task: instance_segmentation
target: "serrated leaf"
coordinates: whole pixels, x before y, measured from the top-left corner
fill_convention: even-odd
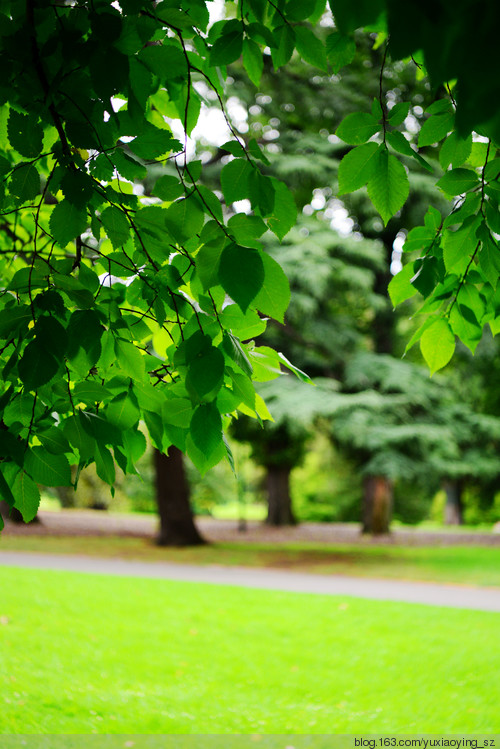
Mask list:
[[[221,35],[216,41],[211,49],[209,58],[211,66],[218,66],[227,65],[241,57],[242,51],[243,38],[242,31],[238,30]]]
[[[249,78],[255,86],[259,86],[263,71],[264,65],[262,54],[262,52],[258,44],[251,39],[245,38],[243,42],[243,64]]]
[[[363,187],[371,178],[378,163],[379,151],[379,145],[373,141],[354,148],[346,154],[340,163],[338,171],[338,181],[339,185],[338,194],[341,195],[355,191]]]
[[[262,313],[269,316],[282,323],[284,322],[284,316],[290,301],[290,286],[287,278],[281,266],[271,257],[267,253],[262,253],[261,256],[264,266],[265,279],[262,287],[256,296],[252,305]]]
[[[17,151],[23,156],[29,158],[35,158],[39,156],[43,147],[43,129],[37,118],[26,114],[22,114],[10,108],[7,124],[7,132],[9,141],[13,149]]]
[[[271,47],[271,52],[273,64],[275,70],[289,62],[294,50],[296,38],[294,28],[289,24],[285,24],[274,29],[273,31],[276,42],[275,46]]]
[[[279,180],[272,178],[274,190],[274,205],[272,215],[267,220],[267,224],[269,228],[278,238],[281,242],[295,224],[297,219],[297,206],[294,199],[292,191],[288,189],[286,185]]]
[[[328,70],[326,55],[326,50],[323,41],[317,37],[309,27],[299,25],[294,27],[296,39],[296,48],[303,60],[325,72]]]
[[[240,158],[236,158],[224,166],[221,172],[221,187],[227,206],[233,202],[247,198],[249,194],[249,179],[253,172],[253,168],[247,159]]]
[[[448,166],[457,167],[464,163],[471,154],[472,146],[472,134],[465,138],[460,137],[458,133],[453,131],[445,140],[441,147],[439,157],[440,164],[443,169],[447,169]]]
[[[164,401],[161,410],[163,423],[182,428],[188,428],[190,424],[193,413],[193,407],[191,401],[186,398],[177,398],[173,399],[168,399]]]
[[[242,248],[233,243],[225,248],[221,254],[218,272],[219,282],[226,292],[239,306],[244,313],[262,288],[265,274],[263,260],[258,250],[247,248]]]
[[[113,458],[110,450],[103,445],[96,442],[95,445],[94,455],[96,467],[96,471],[99,477],[106,483],[111,486],[115,483],[115,468]]]
[[[203,212],[197,203],[191,198],[183,198],[171,204],[165,212],[165,225],[169,232],[176,241],[181,244],[200,232],[204,222],[204,216]]]
[[[152,194],[167,202],[172,202],[184,194],[184,188],[177,177],[169,175],[164,175],[157,180],[152,191]]]
[[[338,73],[340,69],[352,62],[356,53],[356,46],[354,40],[347,36],[334,32],[327,37],[326,42],[326,52],[328,61],[332,67],[334,74]]]
[[[65,455],[61,454],[55,455],[49,452],[44,447],[34,447],[27,453],[25,461],[25,468],[35,482],[48,486],[67,486],[71,485],[71,474],[68,460]]]
[[[367,141],[380,130],[380,126],[371,113],[361,112],[348,114],[341,122],[336,131],[336,135],[345,142],[352,145],[357,145],[365,143]]]
[[[40,176],[36,168],[33,164],[20,164],[12,173],[9,185],[10,193],[24,202],[34,198],[40,193]]]
[[[220,447],[222,440],[222,421],[219,411],[214,403],[199,405],[195,411],[194,411],[190,425],[190,434],[194,444],[205,456],[206,458],[210,458]]]
[[[419,133],[418,140],[419,147],[429,146],[444,139],[453,128],[454,120],[454,115],[448,111],[444,113],[436,114],[429,117],[423,124]]]
[[[51,353],[46,350],[44,345],[36,339],[28,344],[25,349],[23,355],[18,364],[19,376],[24,385],[27,390],[35,390],[47,383],[56,375],[59,369],[60,363]]]
[[[126,243],[130,236],[130,224],[124,212],[114,206],[109,206],[101,213],[101,220],[107,235],[111,241],[114,249],[120,248]]]
[[[145,372],[145,360],[141,353],[132,343],[118,339],[115,339],[115,352],[117,359],[117,363],[121,370],[129,377],[135,380],[143,380]]]
[[[414,262],[409,262],[390,280],[388,287],[388,291],[392,304],[395,307],[413,296],[417,293],[417,289],[410,283],[414,275]]]
[[[178,148],[180,144],[177,140],[173,139],[170,131],[153,125],[148,122],[148,127],[143,130],[143,132],[128,144],[131,151],[141,158],[148,160],[153,160],[173,150],[182,150],[182,148]]]
[[[191,396],[198,400],[207,401],[214,400],[223,382],[225,361],[222,352],[213,346],[202,352],[195,358],[189,364],[185,382],[186,388]]]
[[[443,258],[447,272],[455,272],[460,273],[464,272],[477,245],[476,233],[481,221],[480,216],[476,216],[467,218],[461,228],[456,231],[446,230],[443,237]]]
[[[409,102],[398,102],[389,112],[388,121],[394,128],[402,124],[408,115],[410,109],[411,103]]]
[[[73,241],[85,231],[87,227],[87,214],[85,210],[74,205],[67,200],[63,200],[54,207],[50,219],[50,230],[53,237],[62,248],[66,247],[69,242]]]
[[[129,395],[125,392],[115,397],[108,405],[105,412],[107,419],[121,430],[124,431],[133,427],[139,421],[140,415],[140,410]]]
[[[437,318],[423,333],[420,340],[420,347],[425,360],[429,366],[431,375],[445,366],[452,358],[455,348],[455,336],[452,331],[448,322],[442,318]]]
[[[405,168],[396,157],[388,153],[386,149],[381,149],[377,167],[368,183],[368,194],[374,206],[381,215],[384,224],[402,208],[409,194],[409,181]]]
[[[40,503],[40,492],[36,484],[25,471],[21,471],[18,475],[12,487],[12,492],[14,499],[14,506],[22,515],[24,522],[28,523],[36,517]]]
[[[439,179],[436,185],[449,195],[453,196],[462,194],[478,186],[479,184],[479,177],[474,171],[464,168],[455,168],[445,173],[444,176]]]

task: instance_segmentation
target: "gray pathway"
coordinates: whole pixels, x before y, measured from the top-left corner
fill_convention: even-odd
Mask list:
[[[200,566],[158,562],[146,562],[73,556],[18,552],[0,552],[0,566],[22,567],[71,571],[123,576],[174,580],[305,593],[349,596],[380,600],[389,600],[461,608],[500,612],[500,588],[484,588],[338,576],[331,576],[237,567]]]

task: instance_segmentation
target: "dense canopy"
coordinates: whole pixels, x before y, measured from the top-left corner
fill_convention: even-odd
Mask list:
[[[382,52],[379,91],[371,110],[347,115],[336,133],[350,147],[339,168],[339,194],[365,188],[385,224],[401,209],[409,193],[408,158],[435,173],[437,189],[450,199],[448,215],[430,207],[423,226],[410,231],[404,248],[412,258],[390,284],[394,304],[419,293],[427,317],[410,344],[418,340],[432,373],[451,359],[457,335],[473,351],[487,322],[497,332],[500,215],[498,206],[500,165],[495,142],[500,142],[499,85],[494,66],[496,3],[467,0],[401,4],[391,0],[358,2],[314,0],[243,0],[225,3],[226,16],[213,20],[220,5],[209,0],[27,1],[0,0],[1,123],[0,128],[0,372],[0,495],[30,520],[40,502],[37,484],[71,485],[85,466],[94,461],[99,476],[113,485],[116,462],[127,473],[147,446],[139,425],[145,423],[154,446],[165,452],[171,444],[186,452],[202,473],[229,453],[222,430],[237,411],[265,420],[270,414],[251,382],[275,379],[284,366],[307,380],[284,356],[252,341],[265,330],[267,318],[283,321],[289,299],[288,281],[278,262],[262,250],[261,237],[269,230],[281,241],[295,223],[297,211],[291,192],[270,173],[264,145],[231,129],[217,190],[203,184],[203,160],[188,159],[188,139],[205,108],[224,105],[226,66],[240,59],[251,82],[258,87],[265,63],[280,69],[295,54],[327,75],[351,63],[357,54],[355,30],[365,26]],[[390,61],[411,57],[423,76],[427,70],[436,95],[416,139],[404,127],[412,104],[386,96],[383,71]],[[437,168],[434,145],[442,142]]]

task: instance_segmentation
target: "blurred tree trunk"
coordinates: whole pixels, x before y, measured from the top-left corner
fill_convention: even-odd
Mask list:
[[[292,509],[292,503],[290,493],[290,481],[291,467],[287,465],[283,466],[267,465],[266,484],[268,503],[268,513],[266,521],[267,525],[278,526],[295,525],[296,521]]]
[[[155,449],[154,454],[156,497],[160,522],[160,529],[157,541],[158,545],[165,546],[187,546],[200,545],[206,543],[195,525],[189,499],[189,488],[185,472],[182,453],[172,445],[166,455]]]
[[[446,494],[445,516],[444,521],[445,525],[463,525],[463,519],[462,485],[459,480],[449,480],[443,482],[443,488]]]
[[[390,533],[390,524],[392,512],[393,497],[392,482],[387,477],[381,476],[366,476],[363,482],[363,525],[362,532],[374,535],[383,535]]]

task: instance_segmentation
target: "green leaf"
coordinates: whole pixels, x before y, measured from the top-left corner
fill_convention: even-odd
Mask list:
[[[258,250],[247,248],[242,248],[233,243],[225,248],[221,255],[218,273],[219,281],[227,294],[239,305],[244,313],[263,286],[265,272],[262,257]]]
[[[204,222],[204,213],[194,199],[190,198],[182,198],[171,205],[165,212],[165,225],[171,235],[179,244],[183,244],[189,239],[195,235],[200,233]]]
[[[110,450],[103,445],[96,442],[95,447],[94,455],[96,467],[96,471],[99,477],[106,483],[111,486],[115,483],[115,468],[113,458]]]
[[[264,267],[264,283],[261,289],[256,296],[252,305],[262,313],[271,317],[282,323],[284,322],[284,316],[290,301],[290,286],[287,278],[281,266],[271,257],[267,253],[262,253],[261,256]]]
[[[44,344],[40,341],[36,339],[30,342],[26,347],[18,365],[19,375],[22,382],[27,390],[36,390],[43,385],[49,382],[57,373],[59,369],[60,363],[52,354],[46,350]]]
[[[222,421],[219,411],[214,403],[200,405],[194,412],[192,418],[190,426],[190,434],[194,444],[208,459],[220,448],[222,440]]]
[[[126,393],[122,393],[114,398],[107,407],[105,413],[108,420],[122,431],[132,428],[139,421],[140,415],[140,410],[130,396]]]
[[[77,402],[80,401],[87,404],[100,403],[111,395],[109,390],[99,382],[88,380],[77,382],[73,390],[73,394],[74,398]]]
[[[457,167],[464,163],[471,154],[472,146],[472,134],[465,138],[460,137],[458,133],[453,131],[446,139],[441,147],[439,157],[440,164],[443,169],[447,169],[448,166]]]
[[[62,248],[66,247],[69,242],[73,241],[85,231],[87,227],[87,214],[85,210],[74,205],[67,200],[63,200],[54,207],[50,219],[50,231],[54,238]]]
[[[264,65],[261,49],[257,43],[250,39],[245,38],[243,42],[243,64],[249,78],[256,87],[259,86],[263,71]]]
[[[345,142],[352,145],[357,145],[365,143],[367,141],[380,130],[380,126],[371,113],[361,112],[357,112],[348,115],[341,122],[336,131],[336,135]]]
[[[296,38],[294,29],[290,24],[285,24],[274,29],[274,35],[276,42],[276,46],[271,48],[272,59],[274,68],[277,69],[287,63],[290,59],[294,51]]]
[[[436,185],[449,195],[453,196],[462,194],[478,186],[479,182],[479,177],[474,171],[464,168],[455,168],[445,173],[445,175],[437,181]]]
[[[210,66],[218,66],[227,65],[236,60],[241,56],[242,52],[243,38],[242,31],[235,30],[221,36],[217,39],[210,51]]]
[[[336,75],[344,66],[351,64],[354,58],[356,53],[356,46],[354,40],[347,36],[334,32],[327,37],[326,42],[326,49],[327,59]]]
[[[371,178],[377,165],[379,157],[379,145],[373,141],[354,148],[346,154],[340,163],[338,171],[338,181],[339,185],[338,194],[341,195],[355,191],[363,187]]]
[[[114,248],[117,249],[121,247],[126,243],[130,236],[130,224],[124,212],[115,206],[109,206],[101,213],[101,220],[105,230]]]
[[[197,400],[208,401],[215,399],[218,391],[222,385],[223,381],[225,364],[222,352],[218,349],[212,346],[204,351],[199,353],[189,364],[185,382],[187,391]]]
[[[326,50],[323,41],[318,38],[311,29],[306,26],[295,26],[296,48],[301,57],[310,64],[326,72],[328,68],[326,56]]]
[[[424,122],[419,133],[418,140],[419,147],[429,146],[444,139],[453,128],[454,120],[454,114],[447,112],[433,115]]]
[[[184,194],[184,189],[178,178],[170,175],[164,175],[157,180],[152,191],[152,194],[167,202],[172,202]]]
[[[193,412],[193,407],[191,401],[185,398],[176,398],[174,399],[169,399],[164,401],[161,411],[163,422],[180,428],[189,428]]]
[[[446,365],[452,357],[455,349],[455,337],[448,322],[442,318],[437,318],[423,333],[420,342],[420,347],[425,360],[430,368],[431,375]]]
[[[71,475],[69,463],[65,455],[61,454],[55,455],[51,453],[43,447],[34,447],[27,453],[25,461],[25,468],[35,482],[48,486],[67,486],[71,485]]]
[[[464,272],[477,245],[476,233],[481,221],[479,216],[468,217],[460,229],[454,232],[449,230],[445,231],[443,239],[443,257],[446,269],[448,273],[454,272],[459,273]]]
[[[114,347],[118,365],[125,375],[134,380],[143,380],[145,373],[145,359],[139,350],[132,344],[133,343],[116,338]]]
[[[386,149],[381,149],[377,168],[368,183],[368,193],[373,204],[380,214],[385,225],[402,207],[409,195],[409,181],[405,168],[396,157],[388,153]]]
[[[148,160],[153,160],[168,153],[173,150],[180,150],[178,141],[172,138],[171,131],[157,127],[149,123],[143,132],[128,144],[132,152],[141,158]]]
[[[268,227],[278,238],[281,242],[295,224],[297,219],[297,206],[291,190],[282,182],[272,177],[274,192],[274,206],[272,214],[267,220]]]
[[[33,164],[20,164],[13,172],[11,176],[9,187],[11,194],[17,197],[23,202],[34,199],[40,193],[40,176],[36,168]]]
[[[399,102],[390,110],[388,120],[390,124],[394,127],[396,127],[402,124],[408,115],[410,109],[411,103],[409,102]]]
[[[43,146],[43,129],[37,118],[26,114],[22,114],[10,109],[7,125],[7,132],[9,141],[12,147],[23,156],[29,158],[36,158],[41,153]]]
[[[62,431],[58,427],[54,426],[45,431],[40,433],[39,432],[38,437],[43,447],[51,453],[58,454],[71,451],[69,444]]]
[[[0,496],[10,507],[14,507],[15,499],[11,489],[1,469],[0,472]]]
[[[247,159],[238,158],[233,160],[224,166],[221,172],[221,187],[227,206],[233,202],[247,198],[249,194],[249,179],[253,172],[253,168]]]
[[[36,517],[40,503],[40,493],[37,485],[25,471],[21,471],[16,478],[12,489],[12,493],[14,497],[14,507],[21,512],[24,522],[28,523]]]
[[[410,283],[414,275],[414,263],[410,262],[405,265],[402,270],[397,273],[390,281],[388,287],[388,291],[392,304],[395,307],[413,296],[417,293],[417,289]]]

